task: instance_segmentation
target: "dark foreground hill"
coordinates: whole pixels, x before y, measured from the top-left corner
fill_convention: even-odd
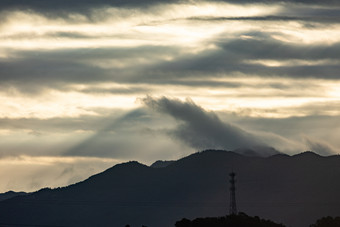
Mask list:
[[[76,226],[110,226],[119,227],[127,224],[131,226],[166,227],[174,226],[175,222],[183,218],[212,217],[222,216],[228,213],[229,197],[229,190],[228,175],[232,168],[237,173],[236,196],[238,209],[252,216],[257,216],[290,226],[301,227],[314,223],[318,218],[326,216],[338,216],[340,212],[340,156],[322,157],[310,152],[303,153],[295,156],[275,155],[267,158],[243,156],[232,152],[220,151],[207,151],[195,154],[174,162],[162,168],[152,168],[136,162],[131,162],[117,165],[82,182],[64,188],[52,189],[44,189],[26,196],[20,196],[0,202],[0,226],[13,225]]]
[[[275,223],[269,220],[262,219],[256,216],[257,217],[251,217],[247,215],[244,213],[240,212],[240,213],[236,215],[236,214],[220,217],[197,218],[193,220],[192,221],[184,218],[182,220],[178,221],[175,223],[175,227],[285,227],[285,226],[281,224]]]

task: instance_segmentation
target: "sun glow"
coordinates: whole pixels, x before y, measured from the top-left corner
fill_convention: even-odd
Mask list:
[[[83,115],[96,115],[96,113],[91,110],[100,107],[111,108],[130,109],[135,107],[135,96],[117,95],[110,95],[106,94],[102,95],[94,95],[76,92],[63,92],[51,90],[43,94],[45,96],[30,96],[26,97],[22,96],[17,96],[13,97],[4,95],[0,96],[0,100],[2,103],[2,107],[0,111],[0,116],[4,118],[28,118],[28,117],[45,119],[59,117],[75,117]]]
[[[252,16],[273,13],[278,10],[276,6],[260,5],[251,5],[243,6],[221,3],[203,3],[192,5],[179,4],[181,5],[168,5],[164,8],[158,6],[143,13],[139,12],[138,14],[127,9],[110,8],[93,10],[91,17],[96,19],[90,20],[83,16],[76,14],[71,14],[64,18],[48,18],[33,12],[9,12],[5,21],[0,28],[0,48],[25,49],[47,49],[72,48],[92,48],[116,46],[126,47],[146,45],[161,45],[165,43],[169,45],[190,45],[195,47],[199,46],[200,42],[223,31],[224,28],[218,25],[211,26],[211,23],[198,23],[194,26],[190,23],[184,21],[187,19],[205,17],[233,17]],[[159,11],[162,13],[154,13]]]
[[[115,159],[111,158],[86,157],[78,157],[46,156],[34,156],[20,155],[22,156],[11,157],[7,157],[0,160],[0,166],[5,164],[6,165],[42,165],[46,166],[64,163],[65,164],[72,164],[82,162],[90,162],[94,161],[95,162],[108,163],[111,165],[122,162],[122,160]]]

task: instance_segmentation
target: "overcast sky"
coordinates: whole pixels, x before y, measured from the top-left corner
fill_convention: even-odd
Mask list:
[[[221,1],[109,0],[67,0],[1,0],[0,6],[0,192],[11,190],[33,191],[43,187],[64,186],[84,179],[117,163],[133,160],[148,164],[160,159],[165,160],[177,159],[194,152],[209,148],[231,150],[247,147],[272,147],[284,153],[295,154],[308,149],[323,155],[339,154],[340,144],[340,3],[336,0],[295,0],[278,2],[273,0],[254,1],[240,0]]]

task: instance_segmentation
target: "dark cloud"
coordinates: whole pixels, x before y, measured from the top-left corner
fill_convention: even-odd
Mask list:
[[[338,7],[322,5],[318,7],[317,5],[309,4],[312,7],[308,7],[308,3],[312,3],[310,2],[306,2],[305,5],[298,4],[294,5],[290,4],[286,7],[285,7],[278,13],[279,15],[292,16],[292,15],[297,16],[301,18],[311,19],[311,20],[315,19],[318,20],[318,19],[322,21],[323,19],[327,20],[328,19],[339,20],[339,16],[340,10]],[[336,3],[339,4],[339,2]]]
[[[105,82],[131,82],[130,78],[138,75],[142,78],[138,81],[134,80],[134,83],[143,83],[143,75],[137,74],[149,64],[155,64],[161,60],[160,58],[165,55],[177,55],[179,50],[175,48],[156,46],[144,46],[132,48],[97,48],[93,49],[83,48],[72,50],[40,51],[13,51],[11,59],[0,59],[0,86],[6,85],[4,88],[14,87],[25,93],[39,93],[41,89],[49,88],[67,90],[70,84],[93,84]],[[116,93],[137,93],[136,89],[109,89],[105,91],[102,89],[94,87],[84,89],[83,92]],[[124,67],[116,67],[112,61],[116,61],[120,64],[125,64]],[[141,58],[148,59],[149,63],[138,63]],[[108,67],[100,67],[96,65],[105,63]],[[149,89],[143,89],[139,88],[140,91]]]
[[[85,0],[81,1],[75,0],[50,0],[46,1],[42,0],[18,0],[14,1],[10,0],[2,0],[0,3],[0,9],[6,10],[13,9],[30,9],[42,12],[53,12],[58,11],[59,13],[64,11],[69,12],[87,12],[90,8],[95,8],[111,6],[116,7],[145,7],[152,6],[156,4],[181,3],[192,3],[192,1],[184,0],[172,0],[171,2],[163,0],[146,0],[142,1],[134,0]],[[339,5],[339,1],[335,0],[284,0],[280,3],[298,3],[314,5]],[[277,4],[277,0],[219,0],[215,1],[206,1],[209,2],[225,2],[237,4],[249,4],[258,3],[273,4]]]
[[[283,16],[277,15],[263,16],[241,17],[216,17],[212,16],[198,17],[194,17],[186,18],[186,20],[198,21],[205,22],[210,22],[233,21],[247,21],[252,22],[250,21],[259,22],[291,22],[289,21],[302,23],[307,27],[316,26],[319,24],[311,24],[314,23],[326,23],[331,24],[340,22],[340,17],[338,16],[340,12],[337,11],[338,14],[335,16],[323,16],[328,14],[327,13],[323,15],[317,16],[308,16],[310,15],[303,16],[298,14],[296,14],[300,16],[289,16],[281,15]],[[334,11],[330,11],[331,14]]]
[[[56,12],[59,14],[63,12],[73,12],[88,13],[93,8],[98,8],[111,6],[116,7],[145,7],[160,3],[168,3],[168,1],[162,0],[147,0],[143,1],[133,0],[84,0],[80,1],[76,0],[50,0],[46,1],[42,0],[18,0],[14,1],[8,0],[2,0],[0,3],[0,9],[5,10],[3,9],[9,10],[13,9],[26,10],[28,9],[33,10],[47,14],[47,15]],[[181,2],[178,0],[173,0],[172,3]]]
[[[35,88],[40,90],[42,86],[59,87],[55,85],[61,85],[71,83],[79,83],[83,82],[88,83],[101,81],[108,78],[108,74],[103,70],[94,66],[89,66],[76,62],[71,62],[65,59],[49,59],[42,56],[38,58],[31,57],[31,58],[13,60],[13,61],[0,62],[0,80],[14,85],[22,90],[30,92],[30,88],[33,92]]]
[[[324,0],[326,1],[320,0],[282,0],[281,3],[299,3],[315,5],[315,4],[318,5],[319,4],[323,5],[332,4],[337,5],[340,3],[336,0]],[[237,4],[252,3],[261,3],[270,4],[274,4],[279,3],[275,0],[218,0],[216,1],[224,2],[228,2]]]
[[[276,39],[272,38],[272,35],[280,35],[280,33],[266,33],[254,31],[241,34],[250,38],[229,40],[224,41],[219,40],[218,45],[222,47],[224,52],[232,54],[232,57],[236,57],[237,59],[240,57],[247,59],[260,59],[283,60],[292,59],[309,60],[332,59],[340,59],[339,53],[340,49],[340,43],[328,44],[300,44],[284,42],[280,41]]]
[[[220,117],[227,116],[237,124],[243,127],[247,126],[251,129],[257,131],[269,131],[288,138],[293,137],[298,138],[300,134],[305,134],[307,135],[314,132],[326,133],[331,128],[335,129],[340,127],[340,116],[332,116],[313,114],[308,115],[299,117],[295,116],[291,117],[275,118],[253,117],[243,117],[235,114],[231,115],[223,112]],[[330,130],[329,133],[333,133]]]
[[[215,50],[208,50],[197,55],[192,55],[182,56],[171,62],[167,62],[154,67],[159,70],[157,76],[163,76],[165,80],[173,75],[179,78],[184,76],[191,77],[205,77],[209,74],[215,76],[216,74],[225,75],[259,75],[265,77],[277,76],[277,77],[335,79],[338,79],[340,67],[337,62],[339,59],[340,43],[330,44],[297,44],[287,43],[274,39],[269,34],[256,32],[249,32],[241,35],[252,37],[246,39],[240,38],[228,40],[223,40],[222,35],[216,42],[219,48]],[[258,63],[251,63],[250,60],[265,60],[288,61],[288,65],[276,66],[268,66]],[[319,64],[309,64],[308,61],[320,61],[325,60],[325,63]],[[307,61],[306,63],[295,64],[296,60]],[[329,61],[334,59],[336,62]]]
[[[253,75],[265,77],[315,78],[326,79],[338,79],[340,68],[338,62],[340,58],[340,43],[326,44],[305,44],[282,42],[272,37],[276,35],[282,35],[279,31],[273,32],[248,31],[244,32],[233,38],[224,38],[223,34],[206,41],[206,44],[213,44],[217,48],[204,50],[193,54],[186,53],[179,47],[170,45],[156,46],[148,45],[135,47],[107,48],[81,48],[69,50],[65,49],[42,51],[12,51],[9,59],[0,59],[0,80],[2,87],[14,87],[25,93],[39,93],[43,88],[65,89],[71,84],[93,84],[105,82],[111,82],[135,84],[155,84],[162,85],[166,84],[190,86],[210,86],[239,87],[243,84],[227,82],[217,82],[210,78],[223,77],[233,77],[237,75]],[[138,90],[130,89],[117,90],[94,88],[84,88],[82,92],[135,94]],[[68,32],[52,33],[46,36],[59,37],[69,36],[75,39],[82,38],[83,34]],[[251,60],[255,61],[264,60],[287,61],[288,65],[276,66],[267,66]],[[312,62],[295,64],[296,60]],[[314,61],[324,61],[321,63],[313,64]],[[105,68],[99,65],[105,63]],[[285,19],[280,16],[276,19]],[[146,94],[148,89],[144,89]]]
[[[175,99],[169,99],[165,97],[159,99],[155,99],[151,97],[147,97],[141,100],[149,107],[157,111],[170,115],[179,122],[176,128],[170,131],[171,135],[195,148],[201,149],[212,148],[232,149],[242,147],[251,147],[261,145],[262,141],[250,133],[234,125],[222,122],[216,114],[212,112],[209,112],[198,106],[191,100],[189,99],[185,102]]]

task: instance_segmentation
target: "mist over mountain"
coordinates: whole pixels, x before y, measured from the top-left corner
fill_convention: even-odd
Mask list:
[[[257,216],[290,226],[303,227],[313,223],[319,218],[325,216],[337,216],[340,212],[340,184],[338,180],[340,176],[340,156],[333,156],[323,157],[311,152],[307,152],[292,156],[282,154],[278,154],[267,157],[247,156],[228,151],[218,150],[206,150],[183,158],[166,164],[160,168],[151,167],[135,162],[130,162],[116,165],[99,174],[93,176],[82,182],[62,188],[50,189],[43,189],[26,196],[19,196],[0,202],[0,225],[37,225],[72,226],[124,226],[128,224],[132,226],[174,226],[175,222],[183,218],[212,217],[223,216],[228,213],[229,199],[229,171],[236,171],[236,198],[238,210],[253,216]]]

